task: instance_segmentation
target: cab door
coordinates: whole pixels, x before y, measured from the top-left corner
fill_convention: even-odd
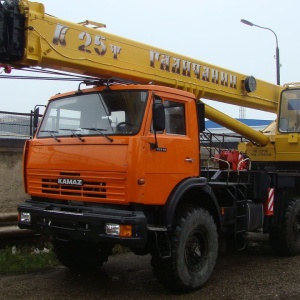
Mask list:
[[[153,204],[164,204],[169,195],[177,184],[187,178],[199,175],[199,139],[197,121],[196,105],[194,99],[179,98],[162,96],[161,100],[164,106],[165,112],[165,130],[160,132],[156,132],[157,147],[148,146],[152,143],[155,143],[155,139],[151,124],[149,124],[149,130],[145,137],[146,144],[144,144],[145,172],[144,203]]]

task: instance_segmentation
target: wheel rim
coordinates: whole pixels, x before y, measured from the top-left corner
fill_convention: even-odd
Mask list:
[[[208,248],[208,243],[206,235],[203,231],[198,228],[192,232],[191,233],[188,238],[186,243],[185,250],[185,259],[186,265],[190,271],[195,272],[199,271],[203,266],[207,258]]]
[[[293,225],[293,229],[294,235],[296,240],[300,238],[300,213],[298,213],[295,218]]]

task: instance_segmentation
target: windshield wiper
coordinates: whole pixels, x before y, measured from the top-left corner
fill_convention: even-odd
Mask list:
[[[44,130],[39,131],[42,132],[46,132],[50,134],[52,138],[53,137],[57,142],[60,142],[60,139],[57,138],[55,134],[56,133],[58,133],[58,131]]]
[[[72,135],[78,138],[80,141],[84,142],[85,141],[81,136],[76,133],[76,131],[80,130],[79,129],[75,130],[73,129],[69,129],[65,128],[67,129],[61,128],[58,130],[68,131],[72,132]]]
[[[113,139],[108,136],[104,133],[103,132],[103,131],[107,131],[105,130],[107,129],[95,128],[91,127],[93,128],[80,128],[84,130],[89,130],[98,132],[100,135],[104,137],[111,142],[113,142]]]

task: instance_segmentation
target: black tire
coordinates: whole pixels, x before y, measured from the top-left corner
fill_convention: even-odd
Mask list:
[[[294,256],[300,254],[300,198],[295,197],[288,201],[287,205],[283,213],[281,224],[278,228],[272,228],[270,235],[270,243],[273,249],[277,254],[285,256]]]
[[[96,244],[88,242],[79,241],[73,240],[68,241],[64,241],[53,238],[52,243],[54,252],[57,258],[61,264],[67,267],[72,270],[76,271],[80,271],[95,270],[101,267],[103,263],[107,261],[112,252],[113,245],[107,244]]]
[[[206,283],[213,271],[218,253],[218,236],[216,226],[212,217],[208,212],[200,208],[195,208],[182,211],[175,221],[174,229],[170,237],[170,247],[166,237],[164,241],[159,241],[160,247],[160,253],[156,251],[152,253],[152,258],[151,262],[154,274],[158,281],[160,283],[168,289],[174,292],[185,292],[199,288]],[[169,253],[172,255],[167,258],[162,258]]]

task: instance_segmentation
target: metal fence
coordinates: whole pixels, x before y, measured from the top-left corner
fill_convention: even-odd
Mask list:
[[[30,136],[30,125],[31,119],[30,114],[22,113],[8,112],[0,111],[0,138],[3,139],[28,139]]]

